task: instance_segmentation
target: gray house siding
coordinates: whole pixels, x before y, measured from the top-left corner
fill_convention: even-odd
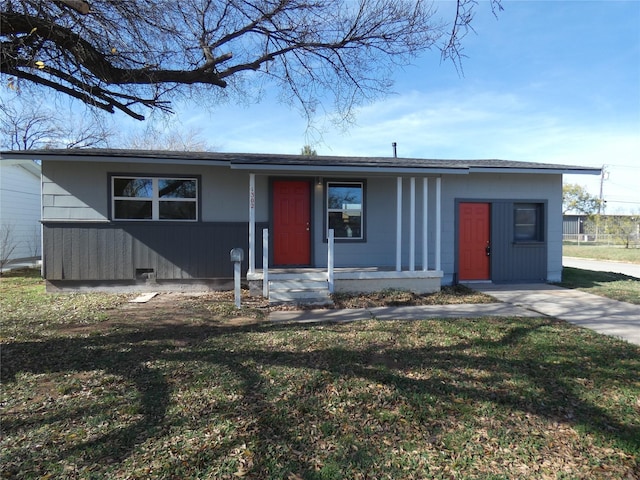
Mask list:
[[[491,279],[495,282],[520,281],[545,281],[547,274],[547,241],[532,243],[514,243],[513,214],[515,201],[494,201],[491,205],[491,240],[492,244],[491,267]],[[530,202],[544,203],[546,213],[547,207],[546,202],[542,202],[538,199],[534,199]],[[545,229],[544,239],[548,236]]]
[[[521,175],[507,174],[483,174],[463,176],[449,176],[443,178],[442,268],[444,272],[443,284],[453,283],[456,279],[457,267],[457,207],[460,202],[466,201],[491,203],[491,228],[492,244],[491,277],[492,281],[560,281],[562,272],[562,217],[561,213],[562,197],[562,175],[534,174]],[[544,242],[537,244],[513,244],[513,204],[518,202],[529,202],[544,203]],[[448,244],[455,248],[446,248]]]
[[[228,259],[229,250],[234,247],[248,248],[249,194],[249,170],[236,170],[225,166],[112,162],[57,161],[43,161],[43,201],[45,277],[49,280],[107,281],[131,281],[145,273],[151,273],[159,280],[173,280],[232,277],[232,266]],[[462,201],[484,201],[492,204],[492,234],[493,240],[492,277],[494,281],[546,280],[557,281],[561,278],[562,227],[561,204],[562,174],[508,173],[472,173],[466,174],[443,174],[441,184],[441,268],[444,273],[443,285],[455,282],[457,267],[457,205]],[[110,188],[108,176],[113,174],[162,175],[193,175],[200,179],[200,216],[198,222],[112,222],[109,217]],[[331,180],[366,181],[364,210],[366,241],[337,242],[335,246],[335,267],[395,267],[396,253],[397,176],[390,174],[330,175]],[[301,175],[295,171],[282,170],[276,175],[260,171],[255,175],[256,235],[256,268],[262,267],[262,229],[270,227],[270,181],[272,177],[305,178],[312,182],[312,266],[325,267],[327,263],[327,245],[325,237],[325,202],[322,185],[328,178]],[[513,245],[513,203],[519,201],[545,201],[545,236],[542,244]],[[401,261],[404,269],[409,264],[410,236],[410,175],[402,176],[403,193]],[[423,176],[415,175],[415,269],[422,269]],[[428,228],[429,269],[435,268],[436,176],[428,178]],[[248,269],[246,260],[242,272]]]
[[[22,160],[13,162],[0,163],[0,231],[8,233],[8,247],[13,247],[5,260],[13,261],[38,258],[41,254],[41,243],[40,220],[41,216],[40,177],[40,168],[31,160]]]
[[[397,177],[336,177],[335,180],[354,181],[362,180],[366,181],[365,217],[366,241],[341,242],[335,243],[335,266],[340,267],[358,267],[375,266],[383,268],[394,268],[396,263],[396,251]],[[316,188],[314,195],[315,208],[314,213],[314,224],[315,230],[314,241],[316,245],[315,260],[316,266],[327,266],[327,249],[325,236],[325,212],[324,197],[321,189]],[[403,192],[401,263],[405,267],[410,263],[410,177],[402,177]],[[422,252],[423,204],[423,177],[415,177],[415,207],[416,211],[415,226],[416,235],[415,244],[416,268],[422,268]],[[428,177],[428,215],[430,225],[435,225],[436,206],[435,177]],[[435,231],[430,227],[428,234],[429,268],[435,268]]]
[[[164,223],[89,223],[46,222],[44,226],[44,273],[47,280],[131,281],[143,279],[143,274],[151,274],[158,280],[173,280],[233,277],[233,264],[228,260],[231,248],[240,247],[247,251],[248,247],[247,224],[243,222],[205,222],[186,224]],[[260,260],[262,252],[260,245],[258,251]],[[248,267],[245,258],[244,271]],[[266,224],[257,225],[262,229]]]
[[[43,219],[50,221],[65,221],[69,220],[88,221],[109,221],[109,174],[156,175],[192,175],[201,177],[201,222],[225,222],[248,221],[248,178],[245,172],[232,171],[227,167],[180,165],[121,163],[45,162],[42,167],[43,177]],[[268,221],[267,177],[259,177],[256,181],[256,191],[263,192],[263,197],[257,200],[256,221]]]
[[[396,224],[396,178],[374,177],[370,178],[360,177],[354,178],[336,177],[335,180],[354,181],[362,180],[366,181],[364,214],[365,230],[365,241],[341,241],[335,243],[335,266],[340,267],[355,267],[375,265],[382,268],[395,266]],[[325,199],[321,189],[315,189],[315,226],[316,230],[315,241],[317,246],[315,260],[317,266],[327,266],[327,247],[325,235],[326,221]],[[408,194],[405,195],[408,203]]]
[[[236,246],[248,251],[248,181],[246,173],[230,171],[224,167],[177,165],[156,165],[129,163],[86,163],[62,162],[43,162],[43,223],[44,275],[47,280],[96,281],[138,281],[143,273],[150,273],[158,280],[177,280],[211,278],[232,278],[234,269],[229,259],[229,251]],[[128,174],[141,175],[193,175],[201,178],[200,195],[200,219],[196,222],[147,222],[127,221],[113,222],[109,221],[110,174]],[[256,219],[259,230],[268,227],[267,178],[256,181],[259,191],[265,192],[258,205]],[[257,249],[259,263],[261,267],[262,244]],[[248,266],[245,258],[244,272]]]

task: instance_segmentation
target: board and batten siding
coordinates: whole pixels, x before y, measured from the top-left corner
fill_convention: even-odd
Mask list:
[[[233,265],[229,259],[229,253],[232,248],[240,247],[247,251],[248,247],[247,224],[243,222],[208,222],[186,223],[150,222],[122,223],[62,222],[44,222],[44,275],[47,280],[129,281],[142,279],[142,275],[150,273],[158,280],[233,278]],[[258,228],[265,228],[267,223],[259,223]],[[257,253],[260,260],[262,253],[260,245]],[[245,258],[243,272],[247,267]]]
[[[547,276],[547,242],[514,243],[514,201],[506,201],[496,200],[491,203],[491,280],[495,282],[528,281],[545,281]],[[546,202],[542,202],[545,206],[544,216],[548,216]],[[547,237],[546,229],[543,237]]]
[[[442,268],[444,272],[443,284],[453,283],[457,263],[456,210],[459,202],[470,201],[492,203],[492,247],[492,281],[531,281],[536,280],[552,282],[560,281],[562,273],[562,174],[517,174],[474,173],[463,176],[443,176],[442,197]],[[544,241],[539,244],[513,245],[513,204],[519,202],[539,202],[545,204],[544,221]]]
[[[31,259],[41,256],[41,234],[40,229],[41,207],[41,187],[39,169],[31,160],[10,162],[0,162],[0,222],[3,230],[8,228],[10,236],[9,242],[14,248],[7,260]]]

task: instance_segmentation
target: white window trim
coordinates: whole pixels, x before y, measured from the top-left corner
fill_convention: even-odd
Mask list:
[[[156,176],[132,175],[113,175],[111,178],[111,216],[113,221],[127,221],[131,222],[150,221],[185,222],[197,222],[199,218],[199,186],[197,177]],[[194,181],[196,185],[196,196],[193,198],[160,198],[158,185],[160,180],[187,180]],[[128,197],[116,196],[114,193],[115,179],[121,179],[152,180],[152,197]],[[116,201],[142,201],[147,202],[151,201],[152,205],[152,217],[149,219],[116,218],[115,214],[116,208],[115,209]],[[159,214],[160,210],[159,206],[161,201],[180,202],[193,202],[195,205],[195,219],[161,219]]]

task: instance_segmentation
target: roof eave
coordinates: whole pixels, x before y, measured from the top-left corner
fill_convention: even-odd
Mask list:
[[[13,159],[20,160],[24,159],[44,161],[61,161],[91,163],[127,163],[152,164],[169,164],[192,165],[225,166],[229,166],[231,161],[225,160],[220,160],[189,158],[167,157],[157,157],[118,155],[82,155],[74,154],[70,155],[60,154],[38,154],[23,152],[11,152],[10,157],[3,153],[3,159]]]
[[[453,174],[459,175],[469,173],[467,168],[448,168],[426,167],[395,167],[387,166],[383,167],[369,166],[359,166],[305,165],[277,164],[253,164],[244,162],[240,163],[231,162],[230,169],[241,170],[248,170],[255,173],[264,172],[289,172],[294,173],[303,172],[307,174],[318,174],[347,173],[381,175],[398,174],[415,174],[430,175]]]
[[[520,174],[576,174],[599,175],[601,174],[601,169],[597,168],[589,169],[591,168],[573,168],[569,167],[553,168],[515,168],[493,167],[469,167],[469,173],[497,173]]]

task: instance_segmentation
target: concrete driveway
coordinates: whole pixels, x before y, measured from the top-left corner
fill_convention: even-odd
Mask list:
[[[568,289],[546,284],[520,284],[512,285],[474,284],[469,286],[508,304],[551,316],[600,333],[620,338],[640,346],[640,305],[617,301],[572,289]]]

